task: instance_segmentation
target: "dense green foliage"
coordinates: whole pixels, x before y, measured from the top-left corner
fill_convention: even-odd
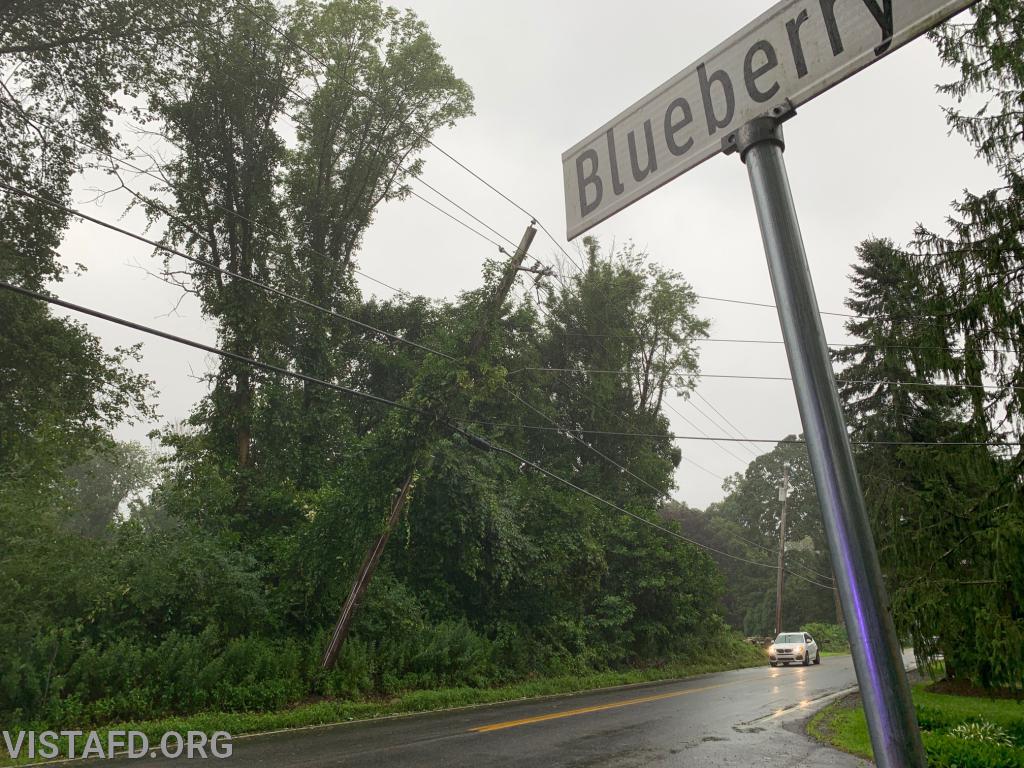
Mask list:
[[[822,622],[810,622],[800,627],[801,631],[809,632],[817,643],[820,649],[824,651],[838,653],[848,653],[850,649],[849,640],[845,625]]]
[[[666,517],[677,521],[694,537],[732,556],[714,556],[727,586],[723,599],[724,617],[729,624],[749,636],[773,636],[775,631],[776,582],[781,504],[778,500],[778,489],[783,477],[783,463],[790,463],[790,490],[787,505],[786,571],[783,594],[783,628],[794,630],[813,622],[831,622],[837,620],[828,549],[805,445],[782,441],[770,452],[754,459],[743,473],[729,478],[725,487],[727,498],[703,511],[690,510],[683,505],[669,505],[662,511]]]
[[[136,116],[168,146],[158,185],[135,198],[170,243],[202,261],[185,270],[168,258],[166,276],[196,295],[227,351],[398,401],[409,410],[394,410],[226,359],[210,376],[210,390],[186,421],[160,433],[167,450],[156,466],[143,451],[111,441],[111,428],[132,415],[150,416],[147,379],[128,372],[133,350],[104,354],[95,338],[20,297],[2,297],[16,323],[5,324],[1,514],[7,547],[1,560],[0,714],[6,722],[93,723],[210,710],[274,710],[311,694],[356,698],[425,688],[496,685],[530,676],[576,674],[618,667],[659,665],[697,652],[727,632],[715,609],[722,583],[704,553],[474,444],[449,424],[456,419],[638,515],[654,521],[679,459],[660,406],[667,388],[691,388],[704,321],[693,314],[695,296],[681,276],[656,266],[631,245],[607,255],[589,241],[582,274],[541,285],[536,302],[515,294],[491,307],[505,264],[488,263],[482,287],[445,304],[417,299],[365,300],[353,278],[362,237],[381,201],[403,197],[431,133],[469,113],[472,94],[444,62],[422,21],[369,0],[302,2],[292,7],[231,2],[196,10],[166,49],[160,31],[180,18],[120,28],[113,22],[133,4],[95,1],[96,23],[77,37],[5,49],[41,100],[58,98],[30,81],[43,65],[67,67],[61,86],[78,103],[89,141],[71,136],[53,197],[64,201],[77,161],[118,141],[106,119],[118,109],[117,89],[135,95]],[[56,249],[67,221],[45,203],[9,193],[0,212],[27,225],[5,229],[3,277],[38,289],[62,274]],[[318,671],[319,653],[368,543],[379,533],[396,485],[411,471],[417,479],[407,514],[387,549],[334,672]],[[9,178],[27,186],[32,173],[45,180],[46,136],[8,154]],[[610,416],[624,430],[665,436],[629,442],[579,437]],[[106,56],[102,77],[75,91],[72,74],[85,54]],[[558,375],[538,387],[528,368],[618,370],[623,376]],[[68,11],[44,3],[31,9],[37,24],[69,27]],[[519,430],[525,412],[557,430]],[[273,286],[271,294],[211,266]],[[330,315],[283,297],[283,291],[327,309]],[[442,353],[394,341],[398,335]],[[28,40],[25,25],[8,30]]]
[[[834,353],[843,368],[843,391],[851,431],[856,440],[884,444],[861,447],[856,457],[899,632],[912,640],[920,656],[943,653],[948,674],[962,674],[989,684],[1018,684],[1024,671],[1024,616],[1020,615],[1021,563],[1024,558],[1024,519],[1019,497],[1016,463],[1008,453],[972,446],[904,446],[884,443],[944,443],[999,442],[994,420],[1002,418],[988,410],[982,388],[947,385],[989,380],[987,369],[973,371],[969,344],[951,326],[947,284],[932,279],[917,259],[899,252],[888,241],[869,241],[860,246],[849,307],[860,316],[847,327],[861,341]]]
[[[858,456],[898,624],[923,656],[942,652],[948,676],[963,675],[986,685],[1020,686],[1024,680],[1024,508],[1021,497],[1022,449],[1019,445],[1022,385],[1019,355],[1024,322],[1021,278],[1024,259],[1024,115],[1019,108],[1024,90],[1024,18],[1013,0],[989,0],[975,6],[972,17],[946,25],[934,34],[942,59],[957,70],[959,78],[939,88],[955,102],[946,112],[951,129],[969,141],[1002,178],[999,187],[983,192],[966,191],[948,219],[949,231],[944,237],[919,226],[913,255],[899,250],[887,241],[866,241],[860,249],[850,307],[863,317],[848,324],[848,330],[863,342],[837,354],[847,378],[882,382],[843,386],[853,434],[865,440],[1012,443],[1005,448],[907,448],[875,446]]]
[[[46,201],[67,202],[76,171],[123,143],[112,118],[128,109],[166,151],[153,158],[160,183],[135,196],[164,240],[199,262],[165,261],[166,277],[193,295],[231,353],[399,402],[399,410],[224,358],[209,376],[209,391],[183,423],[160,429],[161,458],[111,438],[116,424],[154,417],[151,382],[133,371],[137,349],[106,351],[85,328],[19,296],[0,294],[0,593],[0,716],[5,723],[90,724],[200,712],[272,710],[317,695],[353,700],[432,688],[484,688],[541,676],[588,675],[599,670],[668,668],[727,637],[727,623],[752,635],[773,631],[781,465],[791,463],[784,623],[841,644],[841,632],[820,624],[835,617],[828,553],[805,449],[784,441],[727,482],[728,498],[703,513],[667,501],[680,457],[661,406],[666,392],[692,389],[698,370],[697,340],[708,332],[689,284],[630,245],[608,252],[586,239],[579,275],[538,280],[535,294],[495,295],[507,265],[488,261],[480,288],[442,303],[415,297],[366,299],[354,278],[363,237],[381,203],[406,197],[432,133],[471,113],[472,93],[447,65],[423,21],[373,0],[194,3],[94,0],[77,3],[0,2],[0,183],[27,188],[44,200],[0,188],[0,279],[36,290],[52,288],[68,268],[57,251],[69,218]],[[881,240],[861,247],[850,332],[863,341],[838,355],[852,378],[884,383],[845,387],[851,428],[864,440],[996,440],[1015,433],[1020,414],[1015,346],[1019,343],[1019,133],[1007,132],[1021,80],[1016,17],[995,0],[980,6],[976,24],[944,35],[942,55],[963,68],[961,92],[997,88],[1002,122],[951,120],[1007,178],[1007,188],[960,205],[953,239],[969,252],[970,273],[940,258],[911,258]],[[899,626],[923,653],[942,650],[950,670],[991,684],[1019,682],[1024,663],[1021,608],[1024,535],[1019,497],[1020,452],[875,448],[858,454]],[[410,475],[415,486],[333,672],[317,669],[325,639],[369,543],[380,533],[397,486]],[[635,516],[630,517],[487,447],[466,430],[530,458]],[[664,524],[733,557],[715,555],[642,523]],[[965,391],[919,386],[946,380],[974,385]],[[989,380],[1009,387],[992,394],[977,386]],[[1000,269],[998,286],[976,282]]]

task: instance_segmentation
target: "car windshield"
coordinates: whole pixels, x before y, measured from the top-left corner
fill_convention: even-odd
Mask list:
[[[778,636],[775,641],[776,644],[787,643],[804,643],[804,635],[797,633],[783,633]]]

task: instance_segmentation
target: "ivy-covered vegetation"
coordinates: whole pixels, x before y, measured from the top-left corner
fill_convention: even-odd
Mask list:
[[[354,277],[361,239],[381,202],[405,196],[431,133],[471,112],[472,93],[444,62],[423,21],[370,0],[303,1],[282,9],[269,2],[193,3],[188,8],[125,0],[91,0],[76,10],[61,3],[6,3],[0,10],[0,53],[9,88],[0,99],[3,132],[19,140],[0,144],[2,240],[2,279],[37,291],[58,284],[66,264],[58,249],[68,217],[51,203],[68,203],[71,180],[84,162],[101,162],[129,186],[110,149],[131,150],[112,122],[128,93],[133,115],[168,151],[155,184],[134,197],[170,245],[197,259],[189,264],[166,254],[167,277],[197,296],[226,351],[297,372],[304,380],[269,374],[231,357],[209,375],[209,392],[184,423],[164,426],[160,459],[109,438],[117,422],[153,416],[151,382],[131,372],[133,349],[107,354],[82,325],[57,318],[40,304],[4,292],[3,354],[0,511],[5,544],[0,566],[0,715],[5,723],[88,724],[197,712],[273,710],[314,695],[355,699],[421,689],[495,686],[538,676],[582,675],[615,668],[661,666],[717,643],[724,664],[734,663],[726,626],[715,610],[722,580],[707,555],[476,445],[449,424],[472,419],[476,432],[528,456],[642,518],[655,519],[679,458],[660,407],[667,388],[691,388],[697,363],[695,339],[706,331],[688,284],[629,245],[609,254],[588,242],[582,274],[487,308],[506,265],[488,263],[479,289],[442,304],[408,296],[385,301],[362,297]],[[395,489],[411,471],[415,488],[333,672],[318,669],[326,638],[368,545],[382,529]],[[559,431],[520,431],[524,413],[547,424],[584,425],[611,417],[622,430],[665,436],[640,440],[572,440]],[[622,369],[633,376],[531,379],[530,368]],[[400,411],[326,389],[312,378],[401,402]],[[485,309],[500,320],[479,337]],[[298,127],[294,137],[282,132],[285,115]],[[636,474],[624,477],[608,458]]]

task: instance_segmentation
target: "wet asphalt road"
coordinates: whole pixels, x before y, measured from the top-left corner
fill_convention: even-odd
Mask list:
[[[200,762],[212,766],[251,766],[255,768],[324,768],[331,766],[422,768],[475,768],[579,766],[609,768],[649,766],[823,766],[865,766],[864,762],[811,742],[803,733],[803,722],[837,693],[857,684],[850,656],[826,657],[820,666],[779,668],[766,667],[712,674],[681,681],[629,687],[575,695],[245,737],[234,737],[232,758]],[[77,763],[81,765],[179,765],[200,761],[146,759]]]

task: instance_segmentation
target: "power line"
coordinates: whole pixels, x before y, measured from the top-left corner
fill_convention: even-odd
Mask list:
[[[938,382],[914,382],[908,381],[847,379],[837,378],[836,382],[840,384],[885,385],[916,387],[960,389],[979,389],[995,391],[1024,391],[1024,386],[989,384],[969,384]],[[508,372],[510,375],[525,371],[555,373],[572,373],[592,375],[631,375],[628,371],[604,369],[527,367]],[[695,378],[770,381],[779,381],[792,382],[792,377],[746,374],[715,374],[684,372],[680,374]]]
[[[366,392],[336,384],[249,357],[147,326],[97,310],[37,292],[5,282],[0,281],[0,288],[31,298],[161,338],[273,373],[320,385],[351,396],[431,418],[433,415],[424,410]]]
[[[484,240],[493,245],[500,251],[505,252],[502,245],[468,224],[421,195],[410,189],[411,194],[433,208]]]
[[[433,418],[436,414],[370,393],[346,387],[232,352],[77,304],[1,281],[0,288],[46,303],[129,328],[147,334],[213,354],[272,373],[314,384],[355,397],[409,412]],[[511,450],[496,444],[470,432],[457,424],[447,423],[448,427],[465,437],[472,446],[510,456],[541,473],[581,493],[606,506],[660,531],[711,552],[756,566],[775,569],[776,567],[743,558],[699,542],[623,508],[591,492]]]
[[[381,335],[393,341],[406,344],[427,353],[438,355],[449,360],[456,360],[454,356],[376,327],[364,322],[307,300],[201,258],[193,256],[149,238],[64,205],[43,196],[0,182],[0,188],[25,196],[74,216],[122,235],[144,243],[154,248],[179,257],[197,265],[214,270],[221,274],[244,282],[265,291],[352,324],[365,330]]]
[[[711,436],[700,427],[684,415],[667,400],[663,400],[663,403],[680,418],[703,435],[710,438]],[[713,440],[714,444],[725,453],[742,463],[747,463],[740,457],[721,443]]]
[[[727,534],[750,545],[761,549],[775,556],[778,556],[778,549],[755,542],[728,530]],[[812,567],[800,562],[796,562],[798,566],[819,577],[828,580],[834,579],[831,575],[821,573]],[[787,552],[794,552],[798,551],[791,548],[787,547]]]
[[[589,435],[646,438],[663,440],[682,441],[712,442],[716,441],[737,443],[744,442],[778,445],[787,444],[801,445],[806,444],[807,440],[796,438],[753,438],[743,437],[683,435],[671,433],[657,433],[602,430],[582,428],[571,428],[578,434]],[[851,445],[868,446],[913,447],[989,447],[994,448],[1023,446],[1024,442],[1010,441],[995,443],[960,441],[889,441],[871,440],[867,441],[851,440]],[[561,428],[537,426],[519,423],[498,422],[483,420],[466,420],[466,423],[488,426],[494,428],[536,431],[561,431]]]
[[[763,308],[777,309],[776,304],[760,302],[702,295],[696,295],[696,298],[706,301],[710,301]],[[854,314],[839,312],[819,310],[819,314],[823,315],[840,317],[853,318],[862,317]]]
[[[823,584],[805,576],[785,568],[783,568],[783,573],[800,579],[806,582],[826,590],[832,591],[835,585]],[[773,567],[777,569],[777,565]]]
[[[742,438],[746,437],[741,430],[730,420],[709,400],[696,389],[692,392],[709,406],[728,426],[732,428],[733,433]],[[748,452],[755,457],[759,455],[756,450],[752,449],[748,443],[742,443]],[[723,431],[728,433],[729,430],[723,428]],[[722,428],[717,423],[716,428]],[[709,418],[709,421],[715,422]]]
[[[516,243],[475,215],[451,198],[427,182],[422,177],[416,176],[417,182],[426,187],[460,211],[468,216],[514,248],[518,247]]]
[[[950,347],[938,345],[928,346],[901,344],[876,344],[865,342],[828,342],[827,346],[838,349],[860,347],[877,350],[898,349],[912,351],[937,351],[953,353],[962,353],[969,350],[962,347]],[[693,336],[681,340],[693,343],[718,343],[785,346],[784,340],[735,338],[722,338]],[[569,337],[635,339],[640,338],[631,334],[603,334],[559,332],[555,331],[551,334]],[[976,352],[1008,354],[1017,354],[1017,350],[1006,348],[977,348]]]

